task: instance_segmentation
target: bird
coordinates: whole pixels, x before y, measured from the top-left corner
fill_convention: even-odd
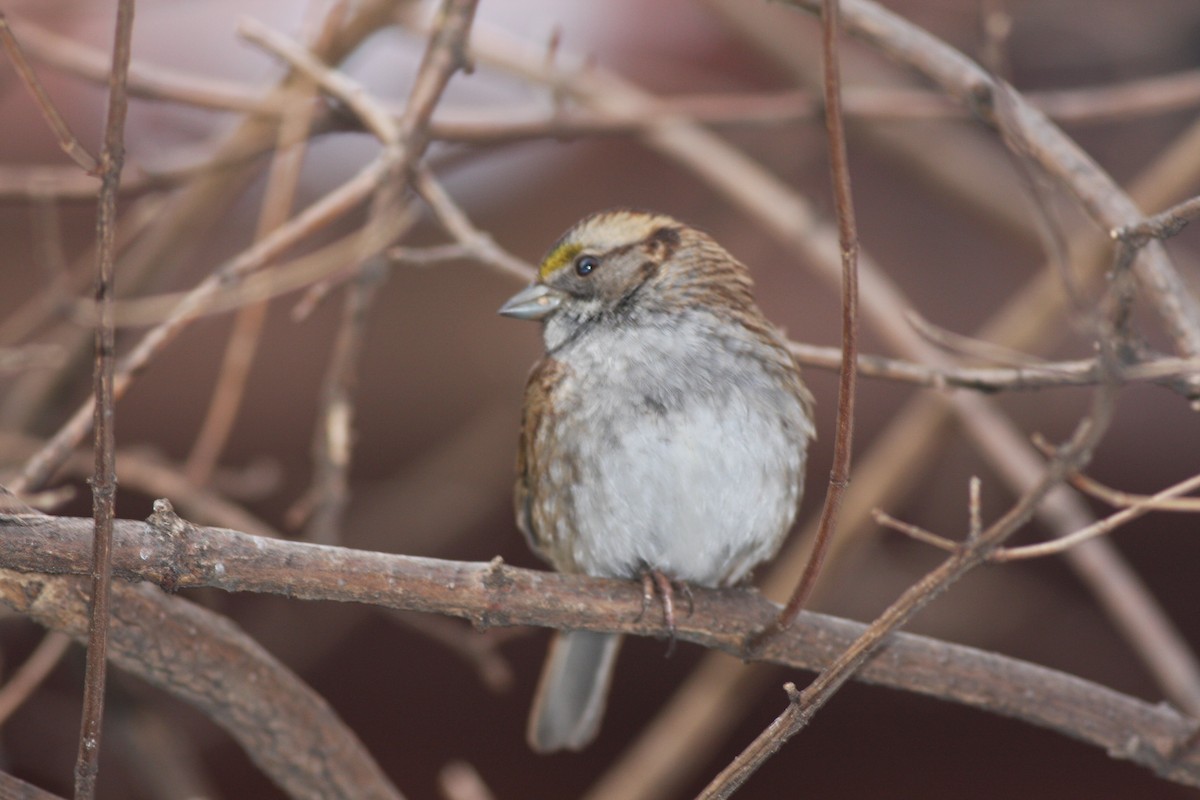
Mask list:
[[[671,585],[721,587],[742,583],[756,565],[774,556],[795,519],[802,496],[808,443],[814,438],[813,400],[781,333],[768,321],[754,300],[749,270],[707,234],[664,214],[630,209],[615,209],[591,214],[573,225],[548,251],[533,282],[502,305],[500,315],[541,322],[545,352],[530,371],[523,399],[514,498],[517,524],[533,551],[561,573],[645,580],[662,591],[667,623],[674,633]],[[570,630],[555,633],[538,686],[527,731],[528,744],[539,753],[584,749],[599,732],[621,637],[615,634]]]

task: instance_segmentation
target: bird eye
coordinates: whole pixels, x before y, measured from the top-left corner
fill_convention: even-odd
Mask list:
[[[576,273],[581,277],[586,277],[595,269],[599,266],[599,261],[596,257],[588,255],[582,255],[577,258],[574,265]]]

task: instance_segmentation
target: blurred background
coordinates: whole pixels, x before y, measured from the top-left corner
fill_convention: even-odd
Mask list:
[[[328,699],[408,798],[446,797],[438,782],[449,764],[468,763],[499,798],[580,797],[608,770],[707,654],[687,644],[665,659],[663,642],[637,639],[624,646],[601,738],[585,753],[541,758],[524,745],[525,716],[549,635],[540,629],[473,632],[463,623],[355,607],[195,591],[185,596],[228,615]],[[511,491],[518,415],[525,375],[542,348],[538,329],[494,314],[521,283],[471,261],[423,266],[390,262],[369,318],[356,380],[353,464],[340,544],[381,551],[538,567],[512,522]],[[1047,215],[998,137],[963,116],[913,117],[894,107],[852,117],[848,142],[862,245],[928,322],[970,336],[1047,266],[1038,221]],[[604,207],[633,206],[663,211],[706,230],[751,268],[765,313],[798,342],[838,345],[838,292],[801,253],[690,171],[625,133],[433,144],[428,161],[473,222],[514,255],[533,263],[579,217]],[[922,697],[853,683],[743,789],[738,797],[1185,797],[1184,789],[1058,734]],[[12,474],[90,392],[91,364],[76,349],[91,337],[72,299],[88,297],[95,222],[94,202],[61,178],[73,170],[8,61],[0,68],[0,347],[51,346],[0,372],[0,476]],[[752,2],[482,0],[477,23],[543,49],[555,38],[560,60],[584,59],[657,95],[773,96],[817,86],[818,21],[783,5]],[[1200,6],[1192,0],[997,2],[891,1],[888,7],[975,58],[986,57],[985,14],[1005,11],[1013,24],[1000,63],[1020,92],[1109,87],[1176,72],[1200,81]],[[302,320],[295,313],[303,291],[272,300],[235,425],[206,484],[278,532],[301,537],[321,388],[342,314],[342,284]],[[1072,570],[1060,558],[978,569],[919,616],[911,630],[1045,664],[1154,702],[1164,694]],[[164,693],[119,672],[112,676],[100,780],[102,798],[282,797],[217,726]],[[134,466],[120,473],[119,517],[145,518],[167,475],[183,476],[218,381],[235,314],[221,312],[196,321],[141,375],[117,409],[117,445]],[[238,19],[248,15],[299,38],[328,3],[142,0],[135,25],[134,62],[264,92],[284,74],[279,62],[237,37]],[[241,114],[135,97],[128,112],[126,217],[152,227],[244,120]],[[261,155],[237,164],[241,179],[177,229],[166,246],[127,245],[117,271],[118,295],[144,297],[189,289],[252,241],[269,159]],[[1088,472],[1112,487],[1148,493],[1196,473],[1200,428],[1185,399],[1156,385],[1123,389],[1115,422]],[[920,445],[921,458],[889,465],[896,480],[886,511],[953,538],[965,532],[968,478],[981,477],[984,520],[993,520],[1015,499],[968,438],[952,423]],[[83,143],[99,151],[106,88],[55,61],[47,31],[107,54],[115,3],[19,0],[3,8],[55,102]],[[76,646],[0,731],[0,766],[47,789],[68,794],[78,731],[84,651]],[[868,621],[941,558],[937,551],[870,524],[848,529],[813,604],[820,611]],[[1193,565],[1200,555],[1195,516],[1157,514],[1124,528],[1112,541],[1191,643],[1200,643]],[[716,126],[721,136],[832,218],[822,121],[792,117]],[[1123,185],[1136,180],[1197,120],[1195,102],[1152,113],[1117,113],[1063,121],[1066,131]],[[811,677],[755,664],[755,678],[712,751],[684,764],[673,797],[691,797],[785,706],[782,683]],[[482,62],[454,79],[435,119],[528,117],[556,108],[553,92]],[[364,41],[342,68],[400,109],[425,44],[419,35],[388,26]],[[301,209],[348,178],[378,150],[365,133],[333,130],[313,138],[295,199]],[[999,393],[994,399],[1023,432],[1062,439],[1087,406],[1086,389]],[[909,403],[931,391],[882,380],[861,380],[855,457],[863,464]],[[817,398],[819,432],[798,530],[816,518],[829,469],[837,374],[808,366],[805,377]],[[923,87],[917,77],[854,42],[844,50],[846,90]],[[1092,347],[1077,320],[1066,312],[1025,350],[1048,359],[1088,357]],[[24,661],[44,633],[26,619],[0,616],[0,659],[5,676]],[[90,516],[84,471],[68,468],[53,481],[77,492],[57,513]],[[1196,235],[1187,231],[1169,245],[1177,265],[1196,288]],[[416,248],[449,241],[428,211],[401,242]],[[1069,232],[1084,225],[1068,199],[1050,191],[1051,224]],[[1153,349],[1170,350],[1154,316],[1138,305],[1139,332]],[[318,234],[302,251],[362,225],[360,214]],[[862,352],[892,354],[887,341],[866,324]],[[145,322],[121,330],[122,352],[145,334]],[[1200,180],[1188,179],[1173,201],[1195,194]],[[1046,534],[1035,522],[1019,539],[1036,542]]]

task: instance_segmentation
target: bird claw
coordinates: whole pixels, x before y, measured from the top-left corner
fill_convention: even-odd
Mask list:
[[[677,628],[675,610],[675,585],[663,572],[653,569],[642,571],[643,604],[637,620],[641,620],[654,600],[656,593],[661,599],[665,623],[668,634],[668,645],[666,657],[670,657],[675,650]],[[690,587],[681,581],[678,585],[688,604],[688,615],[694,611],[693,597]]]

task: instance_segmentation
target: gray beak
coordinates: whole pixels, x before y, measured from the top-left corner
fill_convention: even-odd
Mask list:
[[[541,320],[553,313],[563,301],[564,297],[562,293],[543,284],[535,283],[522,290],[508,300],[497,312],[502,315],[523,320]]]

